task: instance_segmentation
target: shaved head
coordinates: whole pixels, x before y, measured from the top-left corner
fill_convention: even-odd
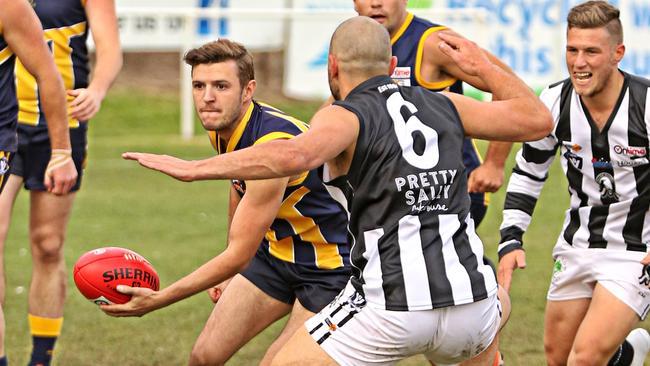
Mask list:
[[[368,17],[362,16],[358,16],[349,19],[340,24],[334,33],[331,40],[329,53],[336,58],[341,72],[358,76],[369,77],[382,74],[387,74],[389,69],[391,58],[391,46],[389,34],[385,27],[376,21]]]

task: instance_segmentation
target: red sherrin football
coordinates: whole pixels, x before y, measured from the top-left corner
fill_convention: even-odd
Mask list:
[[[130,301],[130,296],[120,293],[115,289],[119,285],[125,285],[133,287],[146,287],[157,291],[159,287],[159,279],[158,275],[150,263],[142,256],[131,250],[117,247],[105,247],[90,251],[81,256],[74,265],[73,274],[74,282],[81,293],[88,299],[97,304],[121,304]]]

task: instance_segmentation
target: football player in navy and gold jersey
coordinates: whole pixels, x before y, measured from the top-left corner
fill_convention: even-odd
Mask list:
[[[397,67],[391,76],[399,85],[410,86],[418,85],[433,91],[449,90],[458,93],[463,94],[462,81],[466,82],[479,89],[490,92],[481,80],[465,73],[448,57],[441,52],[438,46],[440,42],[437,32],[441,30],[450,31],[447,27],[435,24],[418,17],[407,11],[407,0],[354,0],[354,7],[359,15],[371,17],[386,27],[391,37],[392,51],[398,60]],[[468,186],[472,203],[471,210],[473,219],[478,227],[484,217],[489,199],[487,192],[496,192],[504,182],[504,165],[512,144],[508,142],[490,142],[485,159],[481,158],[471,138],[465,138],[463,145],[463,160],[469,177]],[[507,69],[504,64],[493,56],[488,54],[492,61]]]
[[[49,365],[54,343],[61,329],[66,282],[63,246],[67,224],[75,197],[81,183],[82,167],[86,150],[86,123],[98,110],[102,100],[121,67],[122,61],[114,2],[110,0],[31,0],[31,4],[42,25],[39,35],[50,46],[56,67],[67,93],[67,104],[64,98],[55,101],[40,88],[36,88],[36,79],[31,68],[25,67],[34,59],[40,62],[39,58],[18,56],[15,62],[15,92],[18,97],[18,137],[17,152],[13,158],[4,192],[0,197],[0,247],[4,247],[13,203],[22,185],[30,191],[30,243],[33,262],[33,269],[29,295],[29,322],[34,345],[30,365]],[[61,117],[67,140],[68,125],[70,143],[64,151],[66,159],[71,157],[71,168],[76,178],[70,184],[71,193],[63,196],[58,196],[48,192],[43,178],[51,153],[53,158],[62,154],[55,145],[54,136],[48,133],[48,127],[56,126],[58,122],[49,115],[40,112],[46,111],[46,105],[54,101],[61,110]],[[86,43],[88,30],[92,30],[97,56],[92,81],[89,77],[88,52]],[[50,150],[51,137],[54,150]]]
[[[349,248],[347,244],[347,213],[328,192],[316,170],[302,172],[292,177],[252,181],[232,180],[230,191],[228,249],[192,273],[159,292],[126,287],[125,293],[134,294],[133,299],[128,304],[103,306],[103,310],[114,316],[136,316],[157,309],[209,288],[211,297],[217,303],[194,347],[190,360],[191,365],[223,364],[240,348],[257,334],[283,316],[290,314],[289,321],[280,335],[266,352],[262,364],[270,362],[277,351],[305,320],[321,309],[339,293],[349,278]],[[221,39],[188,52],[184,59],[192,68],[192,82],[195,107],[204,127],[209,133],[212,144],[219,154],[227,155],[234,151],[280,139],[290,139],[308,129],[304,123],[274,108],[252,99],[256,84],[251,56],[241,44]]]

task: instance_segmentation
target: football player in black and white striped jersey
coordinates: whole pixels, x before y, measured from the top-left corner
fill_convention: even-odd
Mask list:
[[[551,111],[556,123],[552,133],[542,140],[524,144],[517,156],[516,164],[508,186],[499,249],[499,282],[509,288],[514,269],[525,267],[522,237],[530,222],[533,211],[552,162],[559,149],[562,167],[567,177],[571,199],[562,230],[553,251],[555,265],[547,300],[544,341],[548,365],[583,364],[605,365],[611,357],[610,365],[642,365],[650,344],[650,337],[643,328],[630,333],[640,320],[645,319],[650,309],[650,293],[647,266],[650,260],[646,255],[650,238],[650,172],[649,149],[650,113],[648,109],[650,81],[618,70],[618,65],[624,55],[623,34],[618,9],[604,1],[589,1],[571,9],[568,15],[566,61],[570,77],[545,89],[540,97]]]
[[[390,50],[390,38],[385,28],[369,17],[355,17],[341,24],[332,37],[328,65],[330,87],[336,103],[322,109],[312,118],[310,129],[290,140],[270,142],[200,161],[190,162],[166,156],[128,153],[123,156],[182,180],[237,178],[250,179],[288,175],[324,164],[321,174],[329,192],[348,211],[353,275],[343,292],[323,310],[304,324],[283,347],[274,359],[275,365],[346,365],[391,364],[415,354],[423,354],[438,365],[454,364],[474,357],[480,365],[491,365],[496,353],[494,338],[509,315],[509,300],[504,291],[498,292],[495,273],[483,260],[483,246],[474,229],[461,150],[464,135],[488,139],[535,140],[547,135],[552,127],[550,113],[522,81],[489,61],[476,44],[448,33],[439,35],[445,42],[438,46],[468,73],[481,78],[497,93],[498,102],[482,102],[454,93],[437,93],[418,87],[400,87],[389,76],[397,63]]]

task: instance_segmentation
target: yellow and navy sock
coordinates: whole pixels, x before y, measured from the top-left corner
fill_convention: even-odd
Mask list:
[[[63,322],[63,318],[48,318],[36,316],[28,313],[28,318],[33,341],[33,347],[30,361],[28,366],[49,366],[51,361],[55,342],[57,338],[60,334]]]

